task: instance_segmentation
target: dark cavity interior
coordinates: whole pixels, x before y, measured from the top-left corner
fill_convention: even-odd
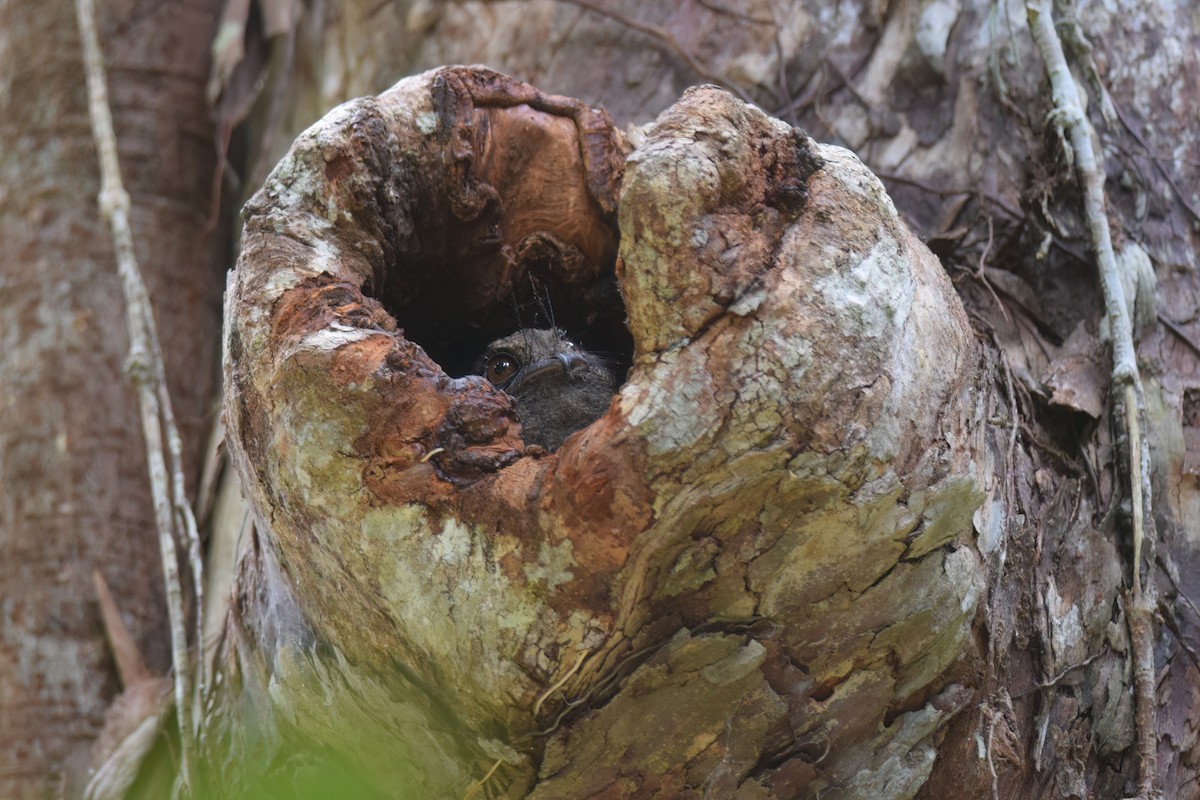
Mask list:
[[[579,270],[553,258],[507,263],[493,240],[473,247],[465,239],[459,244],[427,254],[409,254],[392,264],[378,287],[366,286],[364,291],[378,299],[396,320],[406,338],[421,346],[451,377],[472,374],[477,361],[488,344],[519,329],[558,327],[583,348],[604,358],[622,381],[632,361],[633,341],[625,325],[625,310],[611,262],[587,269],[594,277],[580,280]]]
[[[488,343],[526,327],[558,327],[583,348],[605,357],[622,378],[631,361],[633,346],[614,272],[619,236],[612,201],[602,202],[594,192],[613,192],[616,181],[604,181],[607,159],[590,157],[598,145],[593,141],[581,152],[579,124],[566,116],[521,106],[469,107],[449,96],[440,103],[439,157],[424,151],[407,152],[390,168],[394,191],[377,193],[379,218],[369,225],[382,249],[381,270],[363,290],[380,301],[396,320],[407,339],[419,345],[451,376],[469,375]]]

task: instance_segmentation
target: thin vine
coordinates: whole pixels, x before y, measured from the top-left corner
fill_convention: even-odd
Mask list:
[[[101,173],[99,207],[111,230],[118,269],[125,298],[130,349],[125,370],[137,392],[146,449],[151,491],[165,584],[174,668],[174,696],[181,743],[179,776],[184,793],[189,793],[196,746],[192,714],[193,690],[198,690],[203,698],[206,682],[202,659],[197,682],[190,657],[182,584],[179,576],[176,537],[186,544],[196,602],[196,631],[203,631],[202,567],[197,526],[186,495],[182,467],[182,447],[166,384],[162,355],[148,294],[136,259],[130,220],[130,196],[122,184],[116,139],[108,96],[104,61],[96,26],[94,0],[76,0],[76,16],[81,38],[88,90],[88,104]]]
[[[1095,255],[1113,353],[1112,381],[1119,398],[1118,408],[1123,412],[1122,422],[1128,445],[1133,548],[1132,586],[1125,609],[1132,645],[1136,707],[1136,739],[1139,758],[1138,799],[1147,800],[1161,796],[1156,787],[1157,759],[1157,730],[1153,649],[1153,617],[1156,600],[1153,580],[1143,587],[1141,575],[1143,549],[1152,549],[1154,540],[1145,533],[1153,525],[1149,445],[1145,436],[1143,390],[1134,347],[1132,325],[1113,249],[1112,238],[1105,209],[1105,177],[1096,160],[1093,144],[1094,131],[1083,109],[1053,18],[1051,0],[1026,0],[1026,10],[1032,37],[1046,65],[1054,106],[1051,117],[1069,160],[1073,161],[1083,193],[1083,210]]]

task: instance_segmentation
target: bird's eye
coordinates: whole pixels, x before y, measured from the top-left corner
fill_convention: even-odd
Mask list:
[[[520,367],[519,361],[512,354],[502,352],[492,355],[487,359],[485,369],[485,376],[489,382],[498,387],[502,387],[505,383],[515,376]]]

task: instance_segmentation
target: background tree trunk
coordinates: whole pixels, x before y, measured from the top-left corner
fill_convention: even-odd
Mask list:
[[[2,411],[0,418],[0,727],[0,797],[19,798],[78,792],[105,709],[118,687],[98,614],[91,572],[99,569],[152,669],[164,674],[170,665],[159,555],[146,479],[145,452],[134,394],[121,372],[128,349],[125,314],[109,233],[97,212],[98,164],[88,117],[78,32],[72,2],[0,3],[0,50],[0,240],[5,257],[0,268]],[[212,128],[203,93],[217,7],[208,1],[162,5],[106,4],[99,19],[109,56],[111,97],[133,209],[133,228],[158,318],[191,478],[198,476],[200,443],[212,420],[221,272],[217,260],[228,238],[208,228],[215,163]]]
[[[882,177],[901,214],[942,259],[996,367],[997,405],[980,413],[992,422],[982,470],[996,475],[974,520],[976,549],[988,575],[972,634],[982,658],[971,713],[959,713],[946,734],[921,796],[1119,797],[1132,793],[1137,769],[1130,736],[1129,672],[1120,589],[1130,574],[1123,477],[1113,466],[1118,447],[1107,423],[1107,352],[1098,335],[1099,303],[1073,182],[1048,124],[1044,65],[1030,43],[1022,2],[708,2],[592,4],[545,1],[518,3],[345,3],[318,13],[285,3],[267,3],[249,17],[243,60],[225,49],[219,125],[228,130],[249,105],[259,65],[267,64],[266,91],[233,142],[234,159],[250,192],[298,131],[346,97],[382,91],[401,76],[446,62],[484,62],[547,90],[605,104],[618,125],[647,122],[694,82],[720,82],[821,140],[849,146]],[[1087,86],[1109,176],[1109,212],[1132,262],[1147,254],[1158,279],[1157,318],[1147,317],[1138,344],[1147,377],[1160,545],[1154,574],[1164,599],[1159,637],[1159,776],[1166,796],[1195,797],[1195,609],[1186,598],[1196,596],[1197,392],[1197,136],[1187,101],[1200,43],[1191,9],[1131,1],[1063,10],[1097,48],[1070,51],[1078,79]],[[95,483],[107,472],[59,455],[60,428],[5,414],[5,536],[19,530],[17,509],[40,493],[11,479],[32,464],[56,464]],[[26,757],[53,750],[27,733],[42,728],[5,707],[0,720],[17,720],[0,774],[45,777],[62,756]],[[16,661],[42,651],[19,613],[33,569],[3,574],[5,658]],[[26,204],[39,195],[8,190],[0,216],[3,241],[43,255],[47,228],[30,230]],[[67,578],[54,624],[86,633],[93,664],[101,651],[85,581]],[[47,504],[51,531],[65,513],[68,559],[49,559],[46,576],[85,574],[94,541],[60,505]],[[75,75],[73,25],[54,23],[62,47],[38,47],[39,57],[5,61],[3,71],[31,84],[62,55]],[[57,295],[21,260],[7,262],[7,299],[30,309]],[[26,185],[37,161],[8,146],[4,186]],[[1,132],[40,130],[14,109],[45,111],[11,93]],[[36,355],[3,375],[48,375],[52,360]],[[252,596],[255,578],[273,567],[244,560],[243,598]],[[51,11],[4,9],[8,31]],[[11,546],[6,538],[4,564],[44,563]],[[275,620],[277,635],[303,632],[302,620]],[[72,354],[66,335],[36,352]],[[113,691],[80,674],[86,697]],[[1115,117],[1104,119],[1099,84],[1113,100]],[[90,209],[90,197],[71,176],[72,197]],[[115,394],[119,346],[104,383]],[[126,598],[154,582],[115,590],[127,614]],[[141,480],[122,484],[129,497],[141,496]],[[95,353],[80,354],[94,382]],[[22,397],[22,409],[54,408]],[[197,187],[196,208],[207,203],[207,188]],[[88,731],[98,723],[98,705],[91,705]],[[45,269],[74,261],[55,256]],[[100,508],[98,519],[125,518]],[[28,351],[7,347],[6,360]],[[64,492],[84,478],[65,478]],[[85,140],[82,121],[71,136]]]

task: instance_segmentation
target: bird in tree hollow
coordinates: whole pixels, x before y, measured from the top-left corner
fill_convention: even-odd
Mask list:
[[[616,377],[600,357],[584,350],[559,330],[526,328],[490,343],[478,361],[476,372],[513,398],[515,410],[527,444],[540,445],[548,451],[555,451],[568,436],[592,423],[605,412],[616,389]]]

